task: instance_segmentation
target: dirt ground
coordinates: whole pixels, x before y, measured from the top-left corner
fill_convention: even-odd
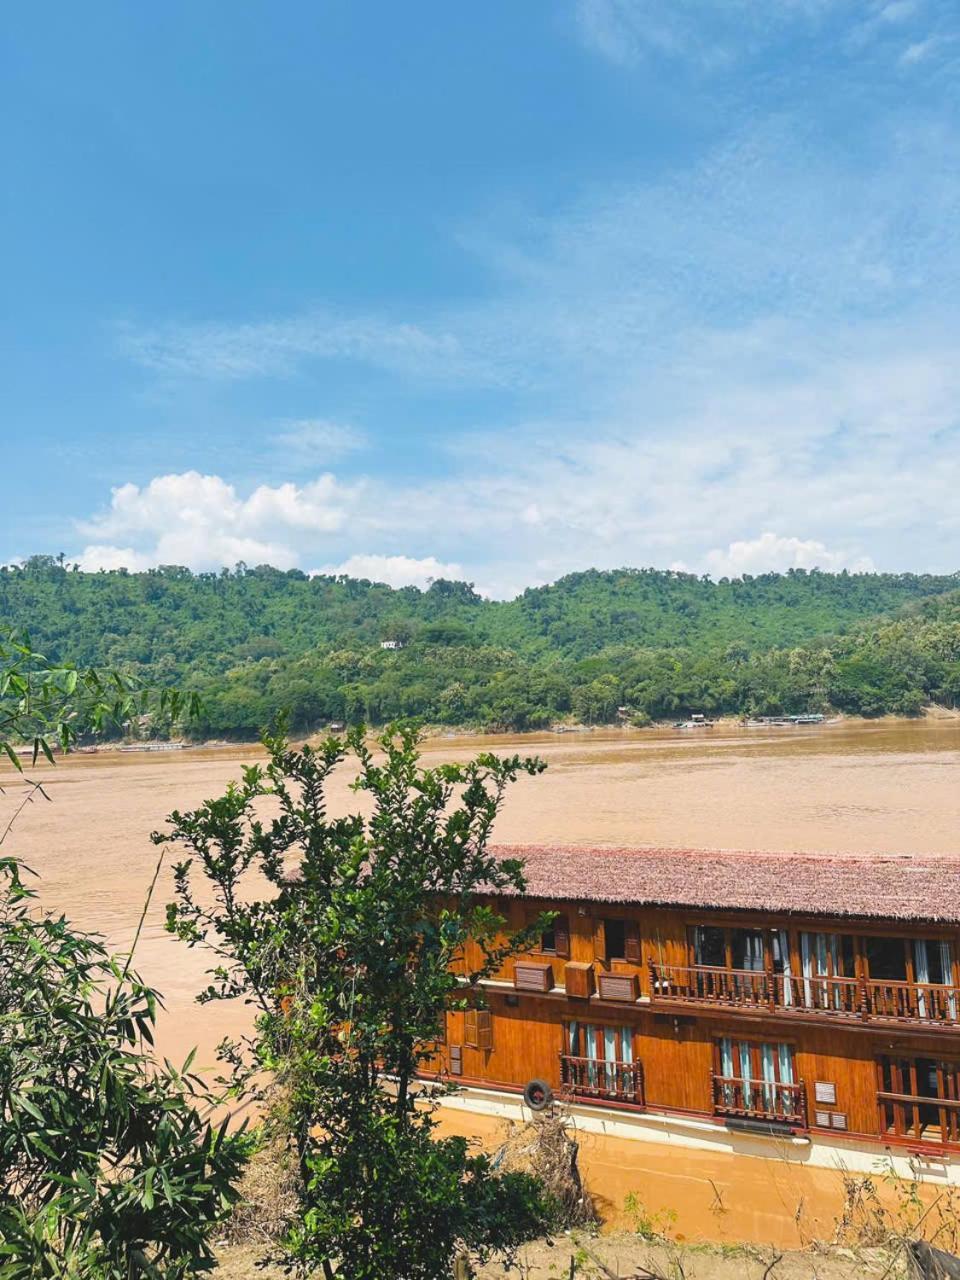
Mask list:
[[[906,1269],[905,1257],[893,1257],[885,1250],[814,1249],[786,1251],[737,1246],[687,1246],[647,1241],[627,1232],[599,1237],[576,1233],[562,1235],[550,1241],[538,1241],[524,1248],[512,1269],[493,1263],[476,1272],[478,1280],[568,1280],[571,1274],[584,1280],[634,1279],[679,1280],[904,1280]],[[281,1270],[263,1264],[263,1251],[255,1246],[225,1246],[218,1252],[220,1280],[280,1280]]]

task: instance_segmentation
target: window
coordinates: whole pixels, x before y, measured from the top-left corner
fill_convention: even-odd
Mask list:
[[[885,1056],[878,1060],[878,1103],[881,1131],[928,1142],[947,1143],[960,1143],[960,1064],[931,1058],[908,1058]]]
[[[715,1063],[714,1102],[716,1110],[733,1114],[777,1120],[797,1124],[805,1122],[802,1088],[795,1079],[793,1049],[790,1044],[781,1042],[758,1042],[723,1036],[715,1044]]]
[[[926,985],[954,985],[953,950],[948,940],[913,938],[893,938],[870,936],[863,938],[863,945],[867,976],[873,980],[892,982],[908,981]]]
[[[640,1101],[641,1083],[639,1065],[634,1062],[632,1029],[628,1027],[571,1021],[564,1026],[565,1052],[562,1058],[563,1081],[577,1092],[612,1097],[627,1101]]]
[[[613,961],[623,961],[638,965],[642,963],[642,953],[640,931],[638,922],[624,918],[611,917],[594,920],[594,953],[597,960],[608,964]]]
[[[722,967],[727,967],[725,930],[718,927],[703,925],[697,925],[693,931],[694,955],[694,963],[699,966]]]
[[[626,959],[626,922],[621,919],[604,919],[605,958],[608,961]]]
[[[798,1000],[804,1007],[851,1014],[858,1014],[860,1007],[860,988],[854,977],[856,973],[854,939],[848,935],[818,932],[801,932],[800,937],[800,950],[802,982],[795,985]]]
[[[953,985],[954,981],[952,946],[948,940],[913,939],[912,943],[914,968],[914,981],[921,984]]]
[[[568,918],[564,915],[557,915],[549,927],[541,933],[539,951],[544,954],[556,955],[560,958],[566,958],[570,955]]]
[[[905,939],[869,936],[862,939],[868,974],[873,979],[892,981],[906,981],[910,979],[907,970],[908,945]]]
[[[763,934],[760,930],[736,928],[730,930],[731,967],[749,971],[763,971],[765,966],[764,957],[764,941]]]
[[[698,966],[728,968],[761,973],[765,968],[765,944],[764,931],[758,929],[730,928],[708,925],[696,925],[692,931],[694,964]],[[778,939],[782,931],[773,931],[773,938]]]

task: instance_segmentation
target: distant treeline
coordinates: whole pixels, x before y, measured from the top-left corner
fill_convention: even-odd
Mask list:
[[[297,732],[334,720],[378,722],[412,714],[436,723],[519,729],[541,727],[563,717],[589,723],[685,717],[693,713],[764,714],[838,710],[867,715],[916,713],[929,701],[960,704],[960,576],[793,572],[717,581],[672,571],[624,570],[575,574],[506,603],[483,600],[465,583],[437,580],[425,591],[261,567],[201,575],[173,566],[136,574],[123,571],[83,573],[48,556],[34,556],[22,566],[0,570],[0,626],[25,632],[47,657],[69,654],[79,661],[133,669],[153,680],[197,689],[206,709],[190,732],[204,736],[252,737],[282,708]]]

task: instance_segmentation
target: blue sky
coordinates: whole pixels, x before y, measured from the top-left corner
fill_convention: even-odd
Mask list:
[[[241,560],[357,573],[397,583],[457,574],[500,596],[590,565],[672,565],[717,575],[800,565],[948,571],[960,568],[960,9],[941,0],[495,0],[480,5],[326,0],[136,6],[104,0],[95,5],[18,6],[5,12],[0,103],[7,184],[0,217],[5,305],[0,310],[0,402],[10,465],[0,520],[0,561],[59,550],[90,568],[179,562],[203,569]]]

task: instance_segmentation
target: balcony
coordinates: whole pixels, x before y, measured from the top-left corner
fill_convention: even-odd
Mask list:
[[[643,1090],[642,1071],[639,1063],[609,1062],[605,1060],[560,1054],[561,1081],[563,1088],[578,1097],[621,1102],[637,1106],[643,1106]]]
[[[960,1023],[960,988],[944,985],[843,977],[805,977],[716,967],[651,964],[651,1003],[683,1004],[831,1019],[924,1027],[956,1028]]]
[[[806,1127],[806,1100],[803,1082],[791,1083],[770,1082],[712,1075],[714,1112],[719,1115],[755,1121],[779,1123],[799,1127]]]

